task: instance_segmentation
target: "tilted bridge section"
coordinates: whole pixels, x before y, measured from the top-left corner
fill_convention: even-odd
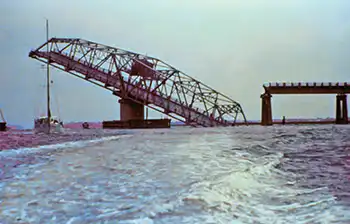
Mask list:
[[[231,126],[235,124],[239,115],[246,123],[246,118],[241,106],[235,101],[193,78],[176,69],[170,65],[156,58],[135,53],[125,50],[81,39],[63,38],[52,38],[37,49],[30,52],[29,56],[71,74],[105,88],[113,92],[113,94],[123,99],[130,100],[136,103],[141,104],[181,121],[189,125],[206,127],[217,126]]]

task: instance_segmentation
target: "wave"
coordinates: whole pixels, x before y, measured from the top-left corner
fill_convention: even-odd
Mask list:
[[[156,220],[166,214],[173,213],[189,212],[193,215],[186,221],[186,219],[181,219],[181,223],[229,223],[278,223],[282,222],[289,223],[304,223],[324,221],[329,222],[339,221],[339,217],[345,213],[347,209],[342,207],[336,206],[336,198],[330,193],[328,188],[310,189],[299,188],[288,181],[291,175],[296,175],[278,169],[278,165],[283,162],[284,157],[283,153],[270,153],[266,155],[258,157],[253,153],[245,150],[235,152],[235,157],[230,157],[232,166],[230,171],[223,172],[214,170],[207,174],[206,178],[191,184],[188,190],[180,195],[177,200],[170,203],[158,204],[153,207],[149,213],[149,217]],[[327,213],[323,212],[325,208],[329,209]]]
[[[299,181],[307,178],[307,172],[314,174],[312,168],[306,171],[299,169],[307,163],[300,153],[306,151],[301,147],[311,135],[305,134],[304,139],[300,136],[307,128],[293,128],[290,135],[284,135],[282,128],[271,129],[271,133],[266,133],[266,129],[259,128],[240,131],[233,129],[188,129],[149,131],[145,130],[135,131],[132,138],[114,142],[112,140],[97,147],[85,147],[81,150],[66,151],[45,157],[45,166],[38,169],[26,165],[20,169],[24,177],[20,178],[20,184],[25,187],[17,187],[9,182],[4,184],[3,192],[8,193],[6,197],[16,190],[19,198],[4,198],[4,212],[13,209],[8,203],[15,201],[22,203],[36,199],[40,194],[47,201],[60,203],[54,212],[50,206],[43,206],[38,212],[38,207],[32,206],[25,209],[33,219],[49,221],[55,214],[60,222],[101,222],[138,223],[316,223],[332,223],[350,220],[348,208],[340,204],[330,185],[313,185],[311,180],[305,184]],[[36,196],[30,194],[28,189],[38,192]],[[14,215],[10,214],[3,217],[13,220]],[[318,130],[316,135],[323,135],[326,131]],[[287,166],[291,162],[296,168]],[[304,143],[294,144],[302,139]],[[300,165],[292,160],[300,160]],[[57,178],[62,178],[61,182],[57,183]],[[47,186],[42,185],[44,179]],[[46,149],[39,152],[51,151]],[[37,158],[37,154],[30,156]],[[54,160],[48,162],[47,158]],[[345,182],[342,186],[347,187]]]

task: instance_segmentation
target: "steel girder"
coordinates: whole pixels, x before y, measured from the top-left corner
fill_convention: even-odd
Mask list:
[[[117,48],[104,45],[81,39],[61,38],[52,38],[36,49],[30,52],[29,56],[45,63],[49,60],[50,65],[79,77],[110,90],[116,95],[125,99],[129,99],[147,106],[162,113],[193,126],[227,126],[234,125],[240,114],[246,123],[246,118],[240,104],[197,80],[187,75],[168,64],[158,59]],[[49,52],[45,51],[48,44]]]

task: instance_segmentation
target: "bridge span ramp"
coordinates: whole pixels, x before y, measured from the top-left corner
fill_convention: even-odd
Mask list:
[[[227,96],[217,91],[159,59],[153,57],[147,56],[121,49],[81,39],[71,38],[51,38],[47,42],[40,46],[35,50],[30,51],[29,56],[44,63],[48,63],[52,66],[93,83],[113,92],[113,94],[123,99],[129,99],[135,102],[146,106],[167,115],[188,125],[208,127],[213,126],[231,126],[236,124],[237,118],[246,122],[246,117],[240,104]]]

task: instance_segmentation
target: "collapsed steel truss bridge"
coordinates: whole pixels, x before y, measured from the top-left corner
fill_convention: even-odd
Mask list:
[[[66,72],[112,91],[114,95],[146,106],[192,126],[201,126],[205,127],[218,126],[230,126],[235,125],[239,115],[244,122],[247,120],[240,104],[197,80],[187,75],[168,64],[156,58],[135,53],[125,50],[81,39],[61,38],[52,38],[36,49],[30,52],[29,56]]]

